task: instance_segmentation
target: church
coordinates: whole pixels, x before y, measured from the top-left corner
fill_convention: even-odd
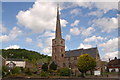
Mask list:
[[[81,48],[83,49],[77,49],[73,50],[65,51],[65,41],[62,37],[61,30],[60,20],[59,11],[59,7],[57,7],[57,15],[56,26],[55,39],[52,39],[52,59],[57,65],[59,70],[59,68],[61,68],[66,67],[70,69],[71,69],[74,74],[78,72],[79,72],[77,66],[76,66],[79,56],[83,54],[87,54],[86,53],[90,55],[95,59],[97,64],[96,65],[96,70],[101,70],[101,66],[100,68],[101,64],[100,64],[101,62],[99,52],[97,47],[86,49]]]

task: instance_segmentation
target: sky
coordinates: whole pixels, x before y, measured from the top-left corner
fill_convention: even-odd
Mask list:
[[[71,50],[83,48],[85,49],[89,48],[93,48],[97,46],[102,60],[114,59],[114,57],[120,57],[119,53],[118,44],[118,39],[120,38],[118,35],[118,16],[119,18],[118,9],[118,3],[116,2],[61,2],[60,4],[59,2],[60,12],[60,19],[62,31],[62,36],[64,40],[65,38],[65,47],[66,51]],[[55,37],[56,19],[57,7],[57,3],[55,2],[39,2],[38,0],[34,2],[3,2],[2,5],[2,22],[0,25],[0,38],[2,46],[0,46],[0,49],[11,49],[9,48],[17,49],[19,48],[26,49],[39,52],[43,54],[51,56],[52,54],[51,50],[52,48],[52,41]]]

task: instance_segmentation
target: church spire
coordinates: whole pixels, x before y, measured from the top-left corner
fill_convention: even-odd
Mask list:
[[[56,27],[56,36],[54,37],[58,38],[62,38],[61,31],[60,19],[59,12],[59,5],[57,5],[57,14]]]

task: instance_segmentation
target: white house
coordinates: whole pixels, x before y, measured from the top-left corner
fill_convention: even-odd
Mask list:
[[[26,64],[25,60],[19,59],[6,59],[5,65],[8,65],[10,67],[15,67],[13,66],[17,67],[20,67],[25,68]]]
[[[119,58],[118,60],[116,56],[114,60],[110,60],[107,66],[110,73],[111,72],[120,72],[120,60]]]

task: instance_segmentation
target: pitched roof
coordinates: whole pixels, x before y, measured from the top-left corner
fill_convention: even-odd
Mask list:
[[[120,69],[120,59],[113,59],[115,60],[111,60],[108,64],[108,67],[111,68],[119,67]]]
[[[72,50],[68,51],[65,52],[65,57],[77,57],[83,54],[87,54],[86,53],[90,55],[95,58],[96,56],[97,51],[97,47],[94,48],[84,49],[83,48],[81,49]]]

